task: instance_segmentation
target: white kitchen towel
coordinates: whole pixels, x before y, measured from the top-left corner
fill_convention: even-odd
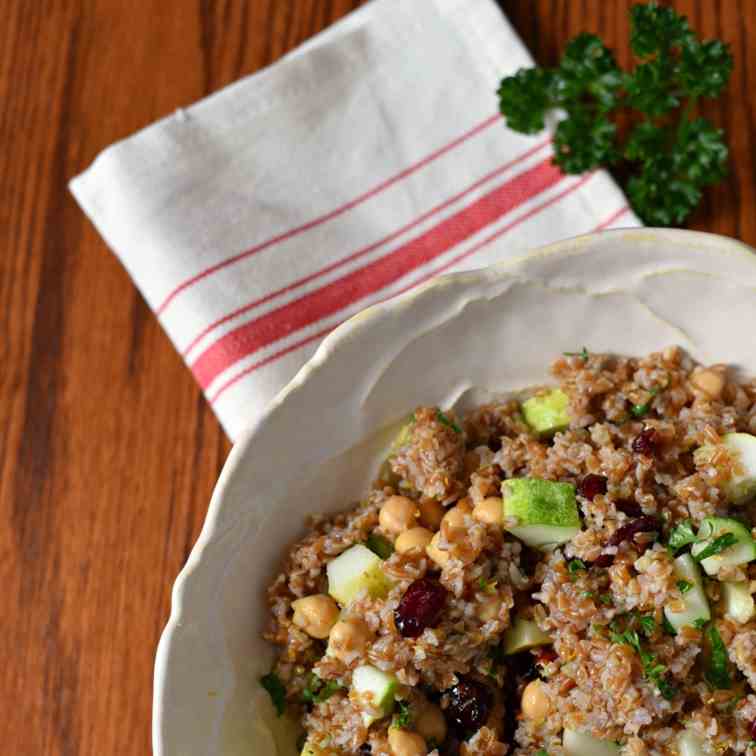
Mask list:
[[[125,266],[189,366],[232,440],[259,414],[305,362],[330,330],[363,308],[404,291],[442,272],[480,267],[554,240],[604,228],[639,224],[620,191],[605,172],[566,177],[552,164],[549,132],[531,138],[508,130],[497,111],[496,89],[500,78],[533,61],[493,0],[374,0],[269,68],[247,78],[105,150],[70,186],[77,200]]]

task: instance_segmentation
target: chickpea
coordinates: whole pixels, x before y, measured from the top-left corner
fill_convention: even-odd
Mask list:
[[[479,618],[484,622],[487,622],[497,618],[499,615],[501,607],[501,601],[498,595],[493,595],[486,598],[479,604],[478,613]]]
[[[464,519],[466,515],[471,514],[473,509],[469,499],[464,497],[453,507],[447,511],[442,520],[442,527],[450,529],[461,529],[465,527]]]
[[[523,716],[528,719],[538,722],[543,722],[550,712],[551,706],[549,699],[540,680],[534,680],[527,685],[523,691],[521,701],[521,708]]]
[[[691,378],[691,382],[693,386],[701,391],[710,398],[715,399],[720,398],[725,386],[725,377],[722,371],[714,368],[709,368],[698,371]]]
[[[444,515],[445,510],[439,501],[429,498],[424,498],[419,503],[420,521],[424,526],[433,531],[438,530]]]
[[[361,653],[366,649],[372,638],[372,634],[369,627],[362,619],[356,617],[337,621],[330,630],[328,646],[328,654],[348,663],[354,658],[355,654]]]
[[[382,529],[389,533],[398,534],[413,527],[419,515],[419,509],[416,503],[410,499],[403,496],[395,495],[388,498],[383,504],[380,510],[379,517],[379,523]]]
[[[424,756],[428,753],[426,743],[422,736],[402,729],[394,728],[390,728],[388,733],[389,747],[393,756]]]
[[[396,539],[395,546],[396,551],[403,554],[412,551],[424,552],[431,541],[433,537],[433,533],[429,530],[423,527],[415,527],[401,533]]]
[[[435,704],[427,702],[420,711],[414,723],[417,732],[427,741],[433,740],[437,743],[442,743],[446,737],[447,731],[447,725],[442,710]]]
[[[327,638],[331,629],[338,620],[340,611],[334,600],[329,596],[322,594],[318,594],[300,598],[291,603],[294,610],[293,623],[302,629],[313,638],[322,639]]]
[[[438,544],[440,537],[440,533],[436,533],[429,544],[426,548],[426,552],[429,558],[439,566],[442,567],[450,559],[450,554],[448,551],[440,549]]]
[[[479,502],[475,507],[472,514],[473,518],[484,523],[494,525],[501,524],[503,519],[503,506],[502,499],[497,497],[488,497]]]

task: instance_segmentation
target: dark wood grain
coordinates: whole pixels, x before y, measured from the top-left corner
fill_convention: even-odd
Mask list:
[[[153,652],[169,610],[170,587],[198,534],[212,488],[229,446],[191,377],[124,272],[67,193],[66,182],[112,142],[244,75],[263,67],[360,4],[359,0],[50,0],[5,0],[0,28],[0,332],[0,624],[1,743],[3,752],[27,755],[141,755],[149,752]],[[705,108],[708,116],[727,129],[733,154],[731,178],[709,194],[691,226],[739,237],[756,245],[756,165],[754,115],[756,104],[756,3],[746,0],[681,0],[675,3],[706,36],[719,36],[731,43],[738,64],[726,98]],[[627,61],[627,2],[599,0],[502,0],[501,4],[539,61],[553,63],[567,38],[584,29],[600,32]]]

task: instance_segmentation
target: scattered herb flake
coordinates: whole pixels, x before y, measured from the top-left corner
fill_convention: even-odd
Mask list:
[[[685,546],[697,542],[698,539],[693,529],[693,524],[690,519],[686,519],[678,524],[671,532],[668,543],[668,548],[671,553],[674,554]]]
[[[480,577],[478,583],[479,589],[485,593],[494,593],[497,585],[498,580],[488,580],[482,577]]]
[[[599,600],[604,604],[608,606],[613,604],[613,602],[611,594],[606,593],[599,596]]]
[[[589,591],[585,591],[580,595],[584,598],[592,598],[596,595],[593,592]]]
[[[568,564],[568,571],[573,575],[580,571],[584,571],[588,569],[585,564],[582,560],[578,559],[571,559]]]
[[[302,700],[307,703],[319,704],[329,699],[335,692],[341,688],[340,684],[334,680],[324,681],[314,673],[310,673],[306,687],[302,692]]]
[[[710,647],[710,656],[704,677],[709,685],[714,689],[730,689],[732,685],[732,679],[729,671],[727,650],[715,624],[711,624],[706,633],[706,637]]]
[[[279,717],[285,712],[286,704],[286,693],[284,685],[278,676],[272,672],[260,678],[260,684],[268,693]]]
[[[412,722],[412,718],[410,706],[406,701],[399,700],[397,703],[398,712],[394,715],[393,721],[394,725],[399,728],[408,728]]]
[[[655,631],[657,626],[653,616],[651,615],[641,615],[638,619],[638,623],[642,631],[646,637],[651,637]]]
[[[688,581],[684,580],[679,580],[676,585],[681,594],[684,594],[688,592],[693,588],[693,584]]]
[[[381,535],[376,533],[371,533],[364,544],[374,553],[384,560],[389,558],[393,554],[394,548],[390,541]]]
[[[695,561],[700,562],[707,558],[718,554],[737,544],[737,537],[732,533],[725,533],[718,537],[693,557]]]
[[[456,433],[461,434],[462,430],[458,425],[449,418],[439,409],[437,412],[437,420],[441,423],[454,430]]]
[[[582,358],[585,361],[587,361],[589,357],[589,353],[586,347],[583,347],[580,352],[563,352],[563,356],[574,356]]]
[[[703,618],[698,618],[700,619],[695,620],[693,624],[693,627],[698,630],[702,630],[707,624],[708,622],[709,621]]]

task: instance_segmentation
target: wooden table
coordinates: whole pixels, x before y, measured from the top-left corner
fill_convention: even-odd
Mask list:
[[[153,657],[157,641],[168,614],[171,585],[199,533],[209,495],[230,446],[190,375],[124,272],[67,192],[65,183],[110,143],[270,62],[358,5],[360,0],[130,0],[5,0],[0,30],[0,232],[3,238],[0,283],[2,369],[0,373],[0,695],[2,752],[22,755],[141,755],[149,752]],[[756,242],[756,55],[756,4],[750,0],[681,0],[676,4],[704,34],[729,40],[738,63],[726,98],[706,108],[708,115],[727,129],[733,154],[731,180],[710,192],[691,226]],[[583,29],[599,32],[627,63],[627,0],[503,0],[503,7],[539,61],[553,63],[567,39]]]

